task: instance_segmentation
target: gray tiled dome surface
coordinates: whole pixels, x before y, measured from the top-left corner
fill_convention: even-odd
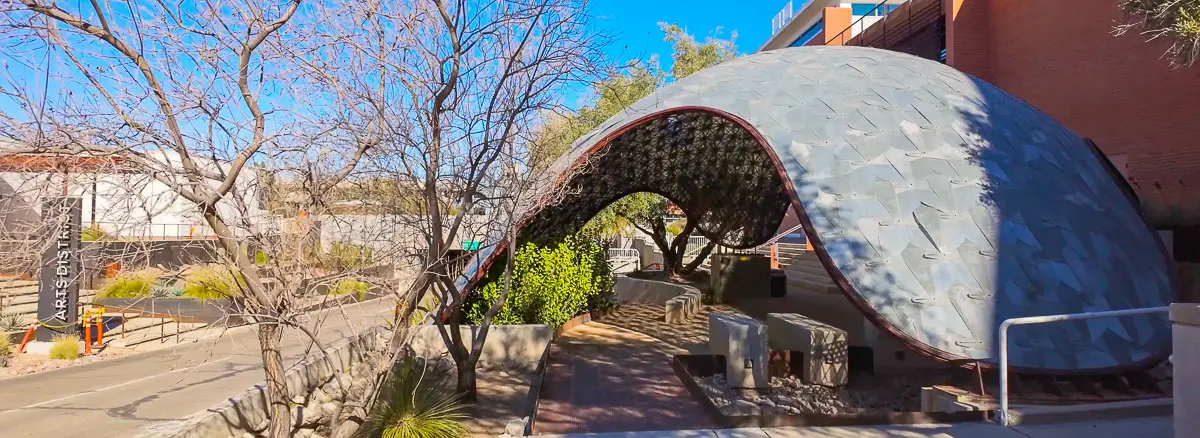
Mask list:
[[[941,359],[998,362],[997,327],[1008,318],[1168,305],[1172,296],[1167,260],[1143,219],[1084,140],[1041,112],[989,84],[938,63],[894,52],[854,47],[804,47],[755,54],[716,66],[664,87],[608,121],[581,140],[556,165],[563,170],[602,140],[646,115],[684,107],[711,108],[742,119],[763,138],[781,164],[821,254],[844,277],[843,292],[877,324],[919,352]],[[1010,364],[1029,370],[1107,370],[1148,364],[1164,356],[1170,345],[1170,327],[1164,314],[1013,327],[1010,331]]]

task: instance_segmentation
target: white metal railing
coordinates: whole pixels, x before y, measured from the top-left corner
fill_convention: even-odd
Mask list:
[[[1008,404],[1008,364],[1007,331],[1011,326],[1049,323],[1065,321],[1125,316],[1170,312],[1168,307],[1153,307],[1151,308],[1144,308],[1081,313],[1012,318],[1006,320],[1000,325],[999,332],[1000,356],[1000,406],[997,415],[997,419],[1000,425],[1009,426]]]
[[[739,253],[758,253],[776,243],[780,240],[802,229],[803,225],[799,224],[781,233],[779,233],[764,243],[755,247],[748,249],[737,250],[726,247],[722,245],[718,245],[716,252],[720,254]]]
[[[610,259],[619,258],[627,258],[640,257],[640,253],[637,249],[631,248],[608,248],[608,256]]]
[[[774,16],[772,20],[772,35],[774,35],[784,28],[791,20],[794,14],[793,1],[788,1],[783,9]]]
[[[631,264],[635,265],[635,268],[641,268],[641,258],[640,253],[637,249],[631,248],[608,248],[608,261],[611,269],[615,271]]]

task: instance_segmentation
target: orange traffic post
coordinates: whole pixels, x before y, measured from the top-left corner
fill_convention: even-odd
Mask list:
[[[779,269],[779,260],[777,250],[777,245],[773,242],[770,247],[770,253],[771,269]]]
[[[27,344],[31,339],[34,333],[37,326],[36,320],[30,326],[23,338],[21,343],[18,349],[18,353],[24,353],[25,348]]]
[[[90,318],[90,312],[85,312],[84,318],[82,320],[82,326],[84,333],[84,339],[85,343],[84,348],[84,354],[88,355],[92,354],[91,346],[91,331],[89,326]]]
[[[99,306],[98,312],[96,316],[96,326],[97,330],[96,343],[98,347],[102,347],[103,345],[104,319],[103,321],[104,312],[104,308]]]

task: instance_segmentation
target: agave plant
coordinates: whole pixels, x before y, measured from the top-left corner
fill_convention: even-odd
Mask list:
[[[449,370],[421,359],[410,358],[397,364],[368,417],[355,436],[359,438],[459,438],[467,435],[469,431],[463,422],[467,418],[465,407],[449,382]]]
[[[20,315],[16,314],[0,314],[0,332],[18,331],[26,328],[27,326],[22,319]],[[4,310],[1,307],[0,310]],[[0,336],[2,336],[1,332]]]

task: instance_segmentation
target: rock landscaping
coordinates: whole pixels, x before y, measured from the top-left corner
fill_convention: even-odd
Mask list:
[[[109,347],[96,354],[84,356],[73,360],[51,360],[46,355],[28,354],[14,354],[7,367],[0,367],[0,379],[15,377],[95,362],[125,356],[133,353],[133,349]]]
[[[862,376],[845,388],[832,388],[819,385],[804,384],[797,376],[777,377],[770,378],[770,387],[765,390],[750,390],[736,391],[729,389],[724,376],[718,375],[696,378],[697,383],[725,416],[754,416],[820,414],[847,414],[874,411],[920,411],[920,385],[901,377]]]

